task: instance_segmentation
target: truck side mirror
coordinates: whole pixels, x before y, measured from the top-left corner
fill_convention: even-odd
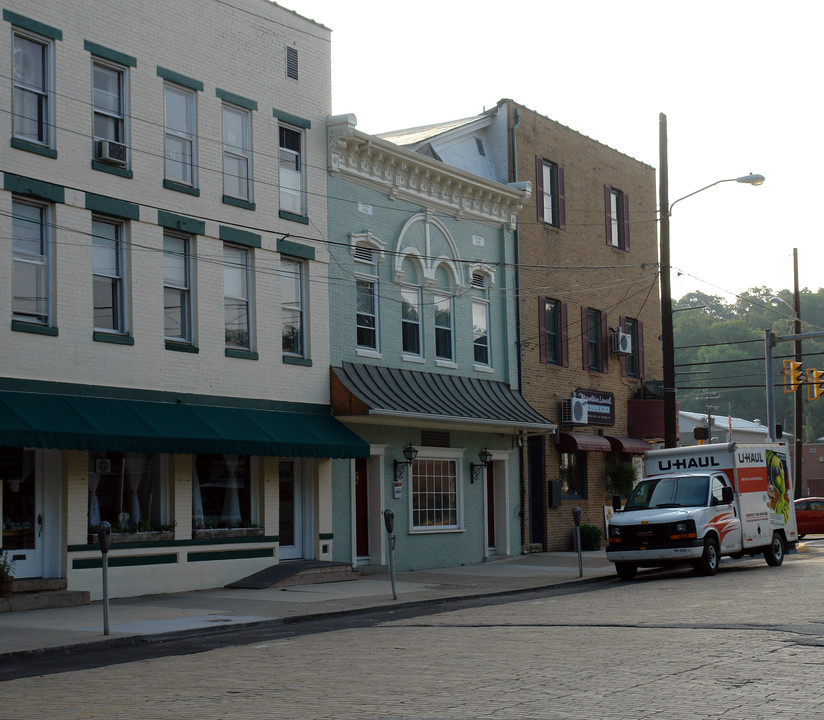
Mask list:
[[[612,506],[613,510],[617,512],[621,510],[621,499],[619,495],[612,495]]]
[[[107,554],[109,551],[111,539],[111,526],[109,522],[103,521],[98,525],[97,532],[98,543],[102,554]]]
[[[392,509],[386,508],[383,513],[386,530],[388,534],[392,534],[394,526],[394,512]]]
[[[732,488],[728,486],[724,486],[722,489],[722,502],[725,504],[732,504],[734,497],[734,492]]]

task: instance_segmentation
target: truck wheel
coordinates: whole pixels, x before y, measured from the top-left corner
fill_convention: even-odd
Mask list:
[[[707,576],[711,576],[717,573],[719,561],[719,554],[718,545],[714,538],[710,537],[704,539],[704,547],[703,554],[700,560],[694,563],[694,568],[701,574]]]
[[[779,566],[783,563],[785,551],[783,538],[779,532],[774,532],[771,544],[765,548],[764,554],[766,562],[770,566]]]
[[[637,567],[635,564],[626,562],[616,563],[616,571],[619,577],[623,580],[632,580],[635,576],[637,571]]]

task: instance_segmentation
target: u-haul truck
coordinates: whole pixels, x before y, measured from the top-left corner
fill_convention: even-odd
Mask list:
[[[727,443],[648,451],[645,455],[645,479],[638,483],[621,510],[618,496],[613,498],[614,513],[608,524],[607,558],[615,564],[617,574],[624,580],[632,579],[639,567],[654,567],[688,563],[704,575],[717,573],[719,557],[763,554],[770,566],[781,566],[786,550],[798,541],[787,447],[785,443],[751,444]]]

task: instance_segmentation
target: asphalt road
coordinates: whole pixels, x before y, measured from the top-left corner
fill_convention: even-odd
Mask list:
[[[789,556],[781,568],[768,568],[762,559],[724,560],[716,577],[697,577],[688,570],[642,572],[632,583],[612,579],[505,598],[348,616],[293,624],[264,635],[244,633],[188,639],[186,644],[133,656],[134,647],[117,650],[108,658],[72,654],[61,667],[57,658],[43,658],[40,667],[28,667],[21,677],[0,682],[0,718],[228,718],[455,719],[484,718],[570,720],[598,718],[676,720],[824,719],[824,690],[818,674],[824,662],[824,624],[820,599],[824,594],[824,541],[809,538],[807,553]]]

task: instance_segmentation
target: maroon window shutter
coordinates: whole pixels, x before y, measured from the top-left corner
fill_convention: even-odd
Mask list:
[[[630,251],[630,231],[629,208],[629,202],[627,193],[622,193],[622,217],[623,229],[624,251]]]
[[[546,297],[539,297],[539,342],[540,362],[544,364],[548,362],[547,353],[546,322]]]
[[[600,315],[600,326],[601,354],[602,364],[601,371],[606,374],[609,369],[609,356],[610,352],[609,343],[609,333],[606,314],[602,312]]]
[[[561,301],[560,306],[560,334],[561,356],[561,364],[564,368],[569,366],[568,340],[567,317],[567,303]]]
[[[645,376],[644,363],[644,348],[643,323],[639,320],[636,321],[636,326],[638,357],[638,370],[639,378],[643,380]]]
[[[619,360],[621,375],[623,377],[627,377],[627,359],[625,355],[620,355]],[[626,328],[626,320],[625,316],[620,316],[619,321],[619,326],[621,330],[625,332]]]
[[[543,182],[543,158],[539,156],[536,156],[536,193],[537,217],[539,222],[545,222],[544,213],[544,204],[543,197],[544,193]]]
[[[565,197],[564,174],[564,167],[559,165],[557,167],[557,180],[556,178],[558,194],[558,227],[561,229],[565,229]]]
[[[589,370],[588,353],[588,309],[582,305],[581,310],[581,328],[582,350],[582,366],[584,370]]]
[[[605,216],[606,238],[606,244],[610,246],[612,245],[612,227],[610,207],[611,205],[611,188],[608,184],[604,186],[605,206]]]

